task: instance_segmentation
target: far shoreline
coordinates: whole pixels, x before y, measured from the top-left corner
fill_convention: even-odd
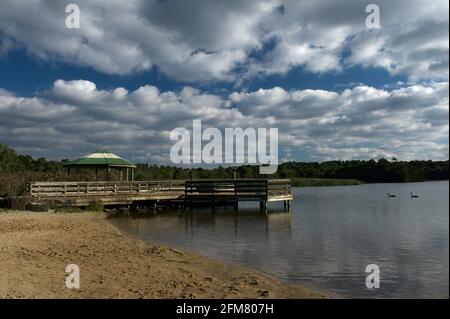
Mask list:
[[[368,182],[357,180],[333,179],[316,179],[312,178],[312,180],[316,180],[320,181],[316,184],[306,185],[301,185],[292,183],[292,187],[306,188],[309,187],[335,187],[352,186],[356,186],[378,184],[400,184],[417,183],[440,182],[449,182],[449,179],[435,180],[414,181],[394,182]],[[331,181],[328,183],[322,181],[324,181]],[[296,179],[291,179],[294,180]]]

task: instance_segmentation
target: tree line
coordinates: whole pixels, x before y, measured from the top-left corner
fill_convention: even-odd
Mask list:
[[[381,159],[377,160],[363,160],[312,162],[299,162],[293,161],[280,164],[276,173],[269,178],[291,178],[295,184],[304,186],[313,185],[345,185],[354,184],[359,181],[368,183],[387,182],[416,182],[430,180],[448,180],[448,172],[449,164],[448,160],[444,161],[419,160],[409,161],[403,161]],[[52,161],[42,158],[35,159],[30,156],[17,154],[14,150],[4,144],[0,144],[0,196],[15,194],[25,191],[27,182],[39,180],[44,181],[85,180],[108,179],[108,176],[95,176],[87,174],[76,176],[68,175],[64,166],[68,160]],[[231,178],[235,176],[239,178],[254,178],[261,177],[258,166],[250,165],[243,165],[236,167],[226,167],[220,166],[211,168],[191,167],[181,167],[146,164],[137,164],[135,180],[199,179],[212,179]]]
[[[402,161],[379,159],[378,161],[374,160],[362,160],[315,162],[297,162],[293,161],[280,164],[276,173],[270,176],[270,178],[283,178],[336,179],[357,180],[368,183],[395,182],[417,182],[429,180],[448,180],[449,173],[448,172],[449,164],[448,160],[444,161]],[[212,169],[198,168],[182,168],[170,166],[164,166],[144,164],[138,164],[136,172],[136,180],[165,179],[214,178],[233,178],[234,174],[240,178],[254,178],[261,177],[258,166],[246,165],[235,167],[224,167],[220,166]]]

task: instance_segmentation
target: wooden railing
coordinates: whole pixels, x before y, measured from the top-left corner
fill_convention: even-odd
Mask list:
[[[147,194],[158,195],[166,193],[179,193],[181,196],[185,191],[185,181],[162,181],[138,182],[100,181],[102,182],[36,182],[30,183],[30,195],[37,198],[48,197],[72,197],[101,196],[132,195],[142,195]]]
[[[287,179],[245,179],[225,180],[205,180],[175,181],[144,181],[124,182],[112,181],[90,182],[31,182],[29,187],[31,196],[36,198],[99,197],[110,197],[124,195],[162,196],[170,194],[175,196],[186,197],[212,196],[214,198],[258,198],[265,200],[271,197],[291,195],[291,181]]]
[[[272,180],[268,180],[268,195],[270,196],[285,195],[291,195],[291,180],[289,179],[274,179]]]
[[[268,180],[258,179],[239,179],[237,180],[200,180],[186,181],[185,187],[186,197],[212,196],[215,197],[234,197],[239,198],[250,197],[267,198],[273,196],[291,195],[291,181],[287,179]]]

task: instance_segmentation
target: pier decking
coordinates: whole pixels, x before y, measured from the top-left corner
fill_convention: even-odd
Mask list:
[[[105,205],[127,205],[164,202],[177,203],[186,207],[198,204],[212,206],[230,204],[237,206],[239,201],[259,201],[262,208],[266,208],[268,202],[283,201],[286,209],[290,208],[290,203],[293,198],[291,191],[291,181],[287,179],[219,179],[221,180],[157,181],[145,181],[123,182],[112,181],[90,182],[36,182],[30,183],[30,196],[39,202],[58,203],[73,206],[86,206],[95,201],[100,201]]]

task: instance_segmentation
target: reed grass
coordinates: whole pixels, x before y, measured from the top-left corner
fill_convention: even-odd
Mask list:
[[[337,179],[317,178],[292,178],[291,180],[292,182],[292,186],[299,187],[306,187],[329,186],[347,186],[358,185],[362,184],[362,182],[358,180],[354,179]]]

